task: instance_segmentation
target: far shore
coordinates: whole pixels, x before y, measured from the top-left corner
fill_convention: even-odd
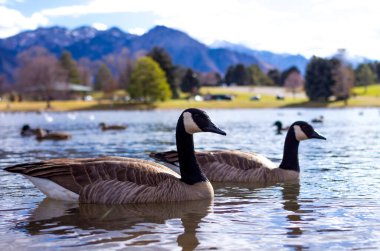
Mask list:
[[[51,101],[51,109],[46,110],[46,102],[42,101],[34,101],[12,102],[0,101],[0,112],[31,112],[54,111],[75,111],[98,110],[140,110],[163,109],[185,109],[189,107],[208,109],[228,109],[251,108],[347,108],[380,107],[380,95],[361,95],[362,89],[356,89],[356,95],[349,99],[347,103],[343,101],[325,102],[309,102],[304,93],[300,92],[295,95],[286,91],[282,88],[270,87],[231,87],[227,88],[219,87],[208,87],[200,89],[202,94],[227,94],[235,97],[230,101],[196,101],[193,99],[184,99],[170,100],[163,102],[157,102],[152,104],[136,103],[117,101],[115,102],[109,99],[88,101],[78,101],[74,100],[62,101]],[[284,96],[284,100],[277,100],[276,95]],[[254,96],[258,96],[260,100],[249,100]],[[378,85],[375,86],[377,94]]]

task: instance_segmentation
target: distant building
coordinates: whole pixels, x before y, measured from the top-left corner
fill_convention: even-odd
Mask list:
[[[22,89],[23,96],[29,99],[34,100],[45,100],[47,95],[51,100],[66,100],[79,99],[83,99],[88,93],[93,91],[93,87],[83,85],[63,82],[57,82],[50,86],[39,85],[26,87]]]

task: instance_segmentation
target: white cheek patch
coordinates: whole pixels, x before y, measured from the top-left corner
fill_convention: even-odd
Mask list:
[[[298,141],[300,141],[308,139],[307,135],[304,133],[300,127],[301,126],[295,125],[294,128],[295,136]]]
[[[192,117],[191,113],[187,112],[184,112],[183,115],[183,119],[185,130],[187,133],[192,134],[197,132],[201,132],[202,131],[197,125],[194,121]]]

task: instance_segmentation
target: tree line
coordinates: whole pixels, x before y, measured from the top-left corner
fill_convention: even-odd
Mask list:
[[[39,96],[32,99],[43,99],[49,102],[56,83],[68,83],[92,86],[95,91],[101,91],[106,95],[112,94],[119,89],[127,90],[131,98],[138,101],[150,103],[179,97],[179,91],[192,95],[197,93],[200,87],[204,85],[230,85],[283,86],[293,92],[303,89],[311,101],[326,101],[333,96],[337,99],[347,100],[351,94],[351,88],[355,85],[367,86],[380,81],[380,62],[360,64],[355,70],[344,60],[344,50],[331,58],[322,58],[313,56],[308,63],[305,76],[295,66],[281,72],[276,69],[271,69],[265,72],[257,65],[250,65],[238,64],[229,66],[223,77],[217,72],[202,73],[194,72],[192,69],[174,65],[170,56],[163,48],[155,47],[135,60],[132,60],[127,50],[121,52],[117,55],[106,55],[101,62],[93,62],[86,58],[74,60],[69,51],[64,51],[58,58],[42,47],[34,47],[17,55],[18,67],[14,75],[15,84],[7,86],[5,76],[0,76],[0,89],[4,91],[11,86],[19,93],[27,95],[34,93]]]

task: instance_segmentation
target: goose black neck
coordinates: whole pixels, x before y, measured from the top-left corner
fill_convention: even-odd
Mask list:
[[[176,140],[178,156],[182,181],[190,185],[192,185],[198,182],[207,181],[207,179],[201,170],[196,159],[194,149],[193,135],[187,133],[184,127],[183,120],[180,118],[177,125],[176,134]]]
[[[298,153],[299,141],[296,139],[294,129],[292,126],[288,131],[285,141],[284,148],[283,159],[279,167],[280,168],[282,169],[295,171],[299,172],[300,170],[298,158]]]

